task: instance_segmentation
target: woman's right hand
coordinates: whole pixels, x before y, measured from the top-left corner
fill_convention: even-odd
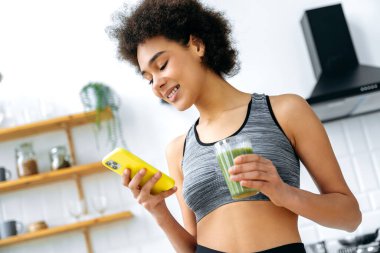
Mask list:
[[[146,169],[141,169],[131,180],[130,177],[131,172],[128,168],[123,171],[122,182],[124,186],[128,187],[131,191],[134,197],[138,202],[140,204],[155,217],[158,218],[157,216],[162,215],[165,208],[167,211],[167,207],[164,200],[168,197],[175,193],[178,187],[173,187],[172,189],[162,192],[158,194],[152,194],[151,191],[153,187],[162,176],[161,172],[158,172],[143,185],[145,186],[140,187],[140,183],[146,172]]]

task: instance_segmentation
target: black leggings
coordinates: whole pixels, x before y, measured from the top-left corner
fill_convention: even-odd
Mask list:
[[[257,252],[256,253],[302,253],[306,253],[303,243],[291,243],[293,244],[289,244],[281,246],[266,250]],[[197,245],[196,252],[194,253],[225,253],[223,252],[207,248],[203,246],[199,245]]]

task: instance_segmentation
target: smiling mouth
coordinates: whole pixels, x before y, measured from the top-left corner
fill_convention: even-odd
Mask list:
[[[177,94],[175,93],[179,90],[180,86],[181,85],[177,84],[170,93],[167,97],[169,99],[175,94]]]

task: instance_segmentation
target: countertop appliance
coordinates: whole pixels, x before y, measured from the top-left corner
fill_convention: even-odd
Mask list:
[[[348,246],[340,245],[338,242],[324,241],[320,242],[319,242],[312,244],[305,245],[306,252],[309,253],[365,253],[369,252],[374,253],[380,253],[380,241],[376,241],[371,243],[361,245],[353,246]]]
[[[338,250],[338,253],[380,253],[380,241],[378,241],[364,245],[352,246],[343,247]]]
[[[309,253],[365,253],[369,252],[376,253],[380,253],[380,240],[379,235],[380,227],[375,232],[371,233],[364,234],[349,238],[334,240],[322,241],[311,244],[305,245],[306,252]]]
[[[318,81],[311,95],[307,100],[321,120],[323,122],[334,120],[376,111],[380,111],[380,68],[372,66],[364,65],[359,64],[346,20],[340,3],[335,5],[313,9],[305,11],[301,20],[301,24],[305,38],[315,75]]]

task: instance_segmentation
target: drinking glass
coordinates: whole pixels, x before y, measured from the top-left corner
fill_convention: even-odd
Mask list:
[[[105,196],[101,195],[96,195],[91,198],[91,199],[93,207],[97,213],[101,216],[104,215],[105,212],[107,207],[107,198]]]
[[[216,156],[218,163],[226,182],[232,198],[235,199],[240,199],[248,197],[260,192],[256,189],[245,187],[240,185],[240,182],[231,181],[228,169],[234,165],[233,161],[237,156],[245,154],[252,154],[253,150],[252,145],[250,140],[247,136],[241,135],[237,135],[221,140],[214,144],[214,148]]]
[[[81,216],[84,214],[85,208],[85,204],[84,200],[78,199],[71,199],[68,204],[68,210],[71,216],[75,218],[76,221],[79,221]]]

